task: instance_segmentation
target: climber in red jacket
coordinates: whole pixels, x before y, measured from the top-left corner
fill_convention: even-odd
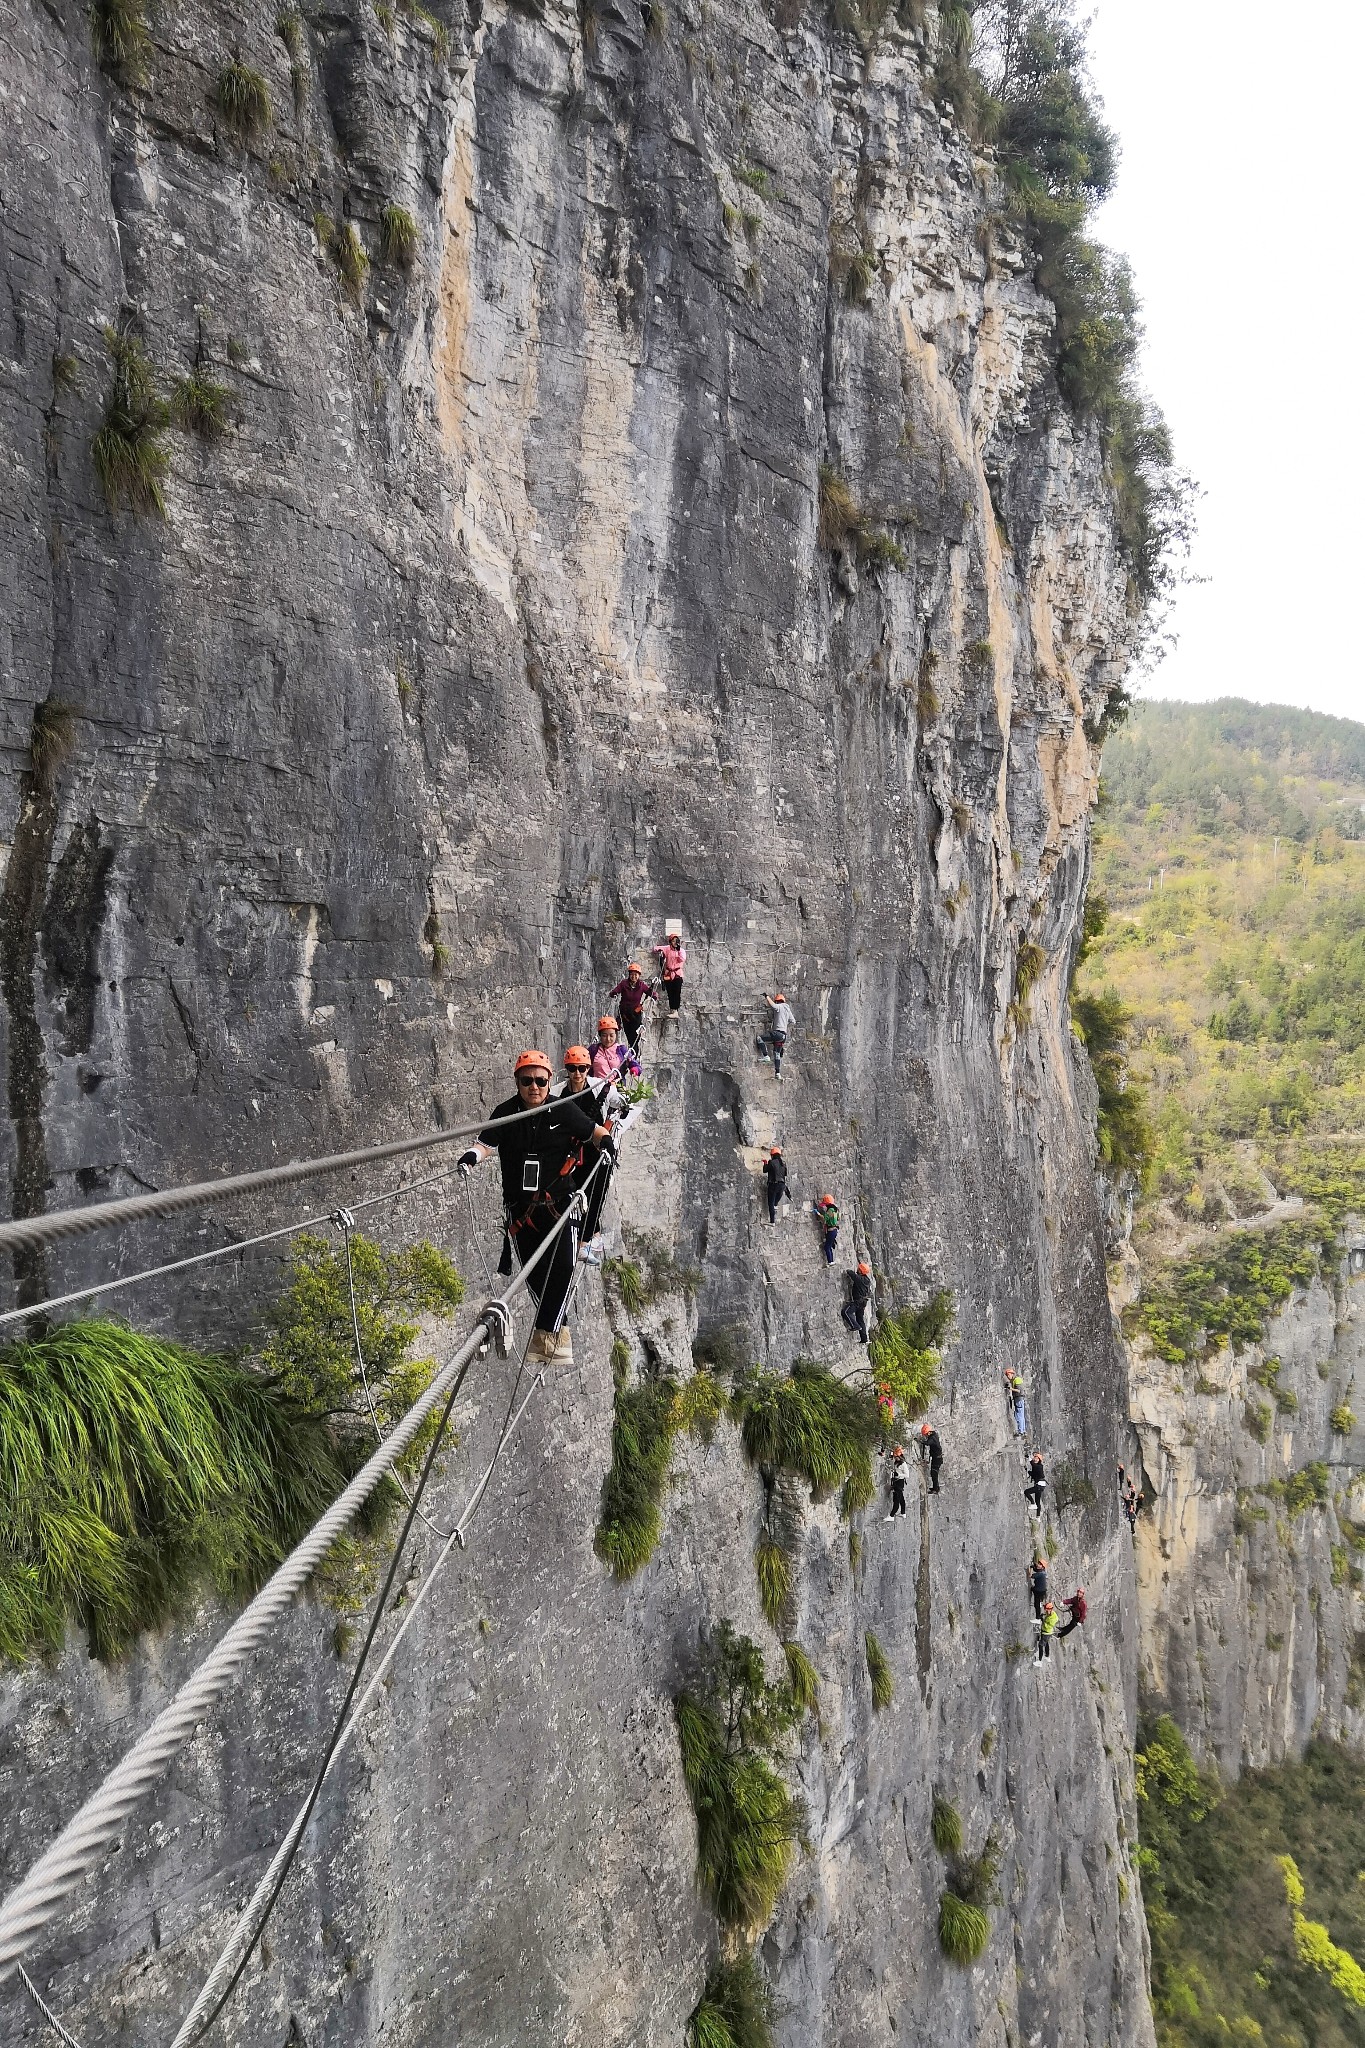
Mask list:
[[[1062,1639],[1086,1620],[1088,1611],[1084,1589],[1078,1586],[1075,1594],[1061,1604],[1067,1611],[1067,1619],[1057,1632],[1057,1640]]]
[[[657,991],[653,984],[645,981],[639,964],[631,961],[626,977],[615,985],[609,993],[610,997],[619,998],[619,1017],[621,1026],[632,1052],[637,1052],[643,1021],[645,1000],[657,1000]]]

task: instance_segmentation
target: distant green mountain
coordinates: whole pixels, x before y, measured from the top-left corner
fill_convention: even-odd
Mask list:
[[[1365,723],[1313,712],[1228,698],[1197,705],[1177,701],[1137,703],[1127,723],[1108,740],[1104,756],[1104,781],[1112,803],[1128,817],[1158,803],[1205,832],[1272,832],[1302,840],[1327,823],[1354,839],[1365,834]]]
[[[1209,704],[1142,703],[1105,747],[1086,956],[1078,974],[1073,1013],[1088,1042],[1104,1034],[1113,1045],[1124,1009],[1127,1074],[1144,1093],[1154,1142],[1147,1192],[1171,1200],[1182,1217],[1214,1224],[1262,1205],[1264,1171],[1277,1188],[1314,1198],[1329,1220],[1365,1201],[1365,828],[1365,724],[1291,709],[1226,700]]]

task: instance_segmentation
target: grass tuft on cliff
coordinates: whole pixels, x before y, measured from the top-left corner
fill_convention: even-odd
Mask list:
[[[867,1472],[872,1445],[879,1439],[879,1415],[871,1390],[843,1383],[822,1362],[797,1359],[786,1377],[753,1367],[738,1379],[732,1405],[740,1424],[743,1445],[750,1462],[772,1472],[786,1472],[808,1481],[814,1499],[827,1498],[848,1478]]]
[[[85,1628],[95,1657],[116,1657],[141,1630],[160,1626],[208,1587],[229,1598],[249,1592],[274,1568],[340,1489],[346,1476],[326,1420],[284,1387],[231,1363],[103,1319],[69,1323],[0,1352],[0,1495],[6,1506],[0,1545],[0,1656],[17,1661],[60,1648],[68,1620]]]
[[[234,58],[220,74],[215,87],[214,103],[226,126],[242,140],[250,142],[269,125],[272,117],[271,101],[267,82],[261,73]]]
[[[166,516],[162,482],[169,463],[163,435],[171,413],[157,388],[153,367],[137,337],[130,332],[106,326],[103,336],[114,370],[102,424],[94,437],[90,453],[110,511],[115,511],[125,502],[135,510]]]
[[[766,1926],[793,1866],[804,1825],[804,1809],[785,1784],[775,1764],[782,1759],[784,1742],[803,1714],[788,1684],[768,1684],[761,1648],[723,1621],[712,1634],[696,1684],[677,1698],[675,1708],[683,1772],[697,1821],[697,1880],[723,1925],[752,1934]]]
[[[406,269],[414,262],[419,246],[419,232],[415,218],[407,208],[391,202],[384,207],[381,217],[381,253],[384,260]]]
[[[890,1664],[877,1636],[870,1630],[865,1633],[865,1657],[870,1680],[872,1705],[875,1712],[881,1712],[891,1705],[894,1698],[894,1679]]]
[[[956,1809],[950,1802],[935,1794],[932,1811],[931,1830],[935,1846],[944,1855],[959,1853],[962,1849],[963,1835],[961,1819]]]
[[[613,1366],[617,1381],[614,1404],[611,1463],[603,1483],[595,1550],[619,1581],[631,1577],[652,1558],[662,1532],[662,1505],[676,1434],[685,1429],[708,1443],[725,1406],[721,1390],[709,1373],[699,1370],[681,1385],[667,1375],[643,1380],[633,1387],[627,1383],[629,1348],[613,1346]]]
[[[227,432],[226,406],[229,396],[227,388],[198,368],[174,384],[170,405],[175,424],[185,431],[194,433],[210,444],[219,442]]]
[[[709,1971],[702,1997],[687,2021],[686,2048],[773,2048],[774,2004],[771,1989],[748,1950],[740,1950],[732,1959],[720,1958]]]
[[[906,1422],[920,1418],[940,1391],[941,1348],[953,1321],[953,1296],[948,1290],[940,1290],[919,1308],[902,1310],[882,1318],[870,1338],[867,1357],[875,1389],[891,1398],[897,1415]]]
[[[939,1934],[940,1947],[949,1961],[960,1967],[969,1967],[981,1957],[989,1943],[990,1925],[988,1917],[982,1909],[961,1898],[951,1890],[946,1890],[940,1895]]]
[[[143,0],[91,0],[88,12],[92,46],[97,62],[115,73],[127,84],[139,83],[153,48]]]

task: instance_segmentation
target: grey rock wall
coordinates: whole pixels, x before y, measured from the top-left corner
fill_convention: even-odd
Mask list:
[[[1143,1695],[1152,1707],[1171,1712],[1194,1746],[1227,1774],[1295,1758],[1314,1734],[1359,1744],[1365,1731],[1365,1612],[1361,1598],[1362,1484],[1365,1371],[1365,1233],[1348,1230],[1338,1273],[1300,1293],[1267,1325],[1262,1342],[1236,1355],[1224,1350],[1195,1375],[1165,1365],[1140,1344],[1131,1353],[1129,1385],[1152,1511],[1139,1520],[1137,1550]],[[1273,1490],[1313,1463],[1327,1467],[1329,1498],[1297,1511]],[[1264,1445],[1247,1425],[1247,1411],[1269,1410],[1272,1425]],[[1330,1416],[1344,1405],[1356,1421],[1349,1435],[1334,1434]],[[1256,1377],[1278,1358],[1273,1390]]]
[[[1091,1169],[1093,1090],[1065,1020],[1096,776],[1095,719],[1123,671],[1129,624],[1098,445],[1061,407],[1047,368],[1050,322],[979,161],[925,93],[921,46],[893,27],[869,59],[854,38],[743,5],[679,7],[658,36],[635,5],[442,8],[443,53],[421,14],[306,10],[297,88],[270,9],[159,9],[146,88],[129,95],[96,71],[75,0],[10,0],[0,19],[6,121],[0,415],[6,878],[0,937],[9,1116],[4,1149],[17,1207],[66,1204],[449,1121],[497,1100],[514,1049],[583,1034],[630,953],[681,914],[693,956],[683,1019],[649,1027],[659,1100],[619,1184],[620,1214],[663,1233],[704,1278],[655,1344],[684,1346],[691,1321],[743,1324],[775,1365],[807,1350],[855,1365],[807,1219],[761,1220],[757,1148],[780,1135],[802,1201],[829,1185],[897,1300],[951,1286],[958,1317],[945,1375],[946,1491],[892,1531],[870,1513],[859,1567],[829,1509],[809,1511],[798,1629],[823,1674],[822,1724],[792,1767],[811,1809],[810,1846],[762,1950],[779,1992],[783,2048],[890,2038],[1058,2044],[1149,2042],[1140,1895],[1129,1861],[1138,1618],[1130,1548],[1109,1490],[1054,1528],[1058,1575],[1086,1581],[1094,1620],[1039,1674],[1025,1658],[1027,1528],[1000,1369],[1022,1361],[1049,1452],[1103,1476],[1128,1438]],[[768,1643],[750,1568],[762,1493],[727,1428],[681,1465],[659,1558],[629,1586],[612,1585],[590,1549],[610,1431],[609,1333],[596,1277],[581,1301],[577,1367],[550,1386],[333,1792],[223,2032],[237,2042],[677,2042],[713,1951],[670,1714],[703,1630],[724,1614]],[[228,1708],[207,1725],[32,1968],[86,2043],[168,2038],[300,1794],[343,1683],[325,1610],[302,1606]],[[83,1656],[3,1680],[4,1875],[14,1876],[201,1654],[222,1619],[209,1613],[110,1671]],[[101,326],[130,316],[165,378],[203,357],[230,390],[231,434],[216,448],[172,434],[166,524],[107,512],[88,455],[109,379]],[[973,1972],[949,1971],[934,1932],[943,1868],[927,1837],[934,1789],[957,1799],[974,1847],[994,1823],[1006,1850],[991,1950]],[[140,1312],[199,1338],[242,1339],[277,1269],[257,1257],[138,1300]],[[275,121],[249,149],[221,131],[211,88],[235,50],[269,78]],[[817,543],[822,464],[899,552],[878,563]],[[457,1507],[504,1411],[505,1372],[473,1395],[436,1504]],[[780,1090],[751,1051],[761,990],[783,984],[800,1021]],[[478,1257],[459,1204],[437,1190],[406,1203],[389,1234],[437,1231],[472,1276]],[[123,1261],[193,1249],[282,1214],[261,1208],[127,1241]],[[350,217],[375,262],[353,300],[314,223]],[[106,1247],[83,1244],[16,1276],[29,1290],[104,1276]],[[415,213],[421,250],[410,275],[380,260],[379,216],[391,200]],[[830,252],[862,236],[876,263],[866,306],[831,281]],[[897,1701],[874,1720],[860,1645],[873,1627],[893,1662]],[[5,2038],[39,2039],[37,2015],[3,1989]],[[1015,1003],[1022,943],[1045,956],[1031,994]]]

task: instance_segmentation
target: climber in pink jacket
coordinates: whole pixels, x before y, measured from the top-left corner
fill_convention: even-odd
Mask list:
[[[681,941],[681,934],[670,930],[663,945],[655,945],[652,950],[660,963],[662,986],[667,997],[670,1014],[677,1014],[682,996],[686,950]]]

